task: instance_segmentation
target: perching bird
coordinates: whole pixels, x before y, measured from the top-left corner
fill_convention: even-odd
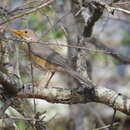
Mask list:
[[[67,62],[67,59],[65,58],[53,49],[43,43],[43,44],[36,42],[34,41],[38,41],[38,39],[37,37],[32,30],[28,29],[16,30],[18,29],[11,29],[10,32],[12,32],[17,35],[22,37],[24,39],[28,41],[27,44],[29,45],[31,53],[31,59],[37,64],[41,67],[45,67],[49,69],[49,70],[51,69],[52,74],[47,83],[47,86],[49,82],[54,74],[57,70],[63,72],[64,72],[71,76],[75,79],[79,81],[80,82],[85,82],[83,83],[87,85],[88,88],[88,81],[87,81],[81,76],[80,75],[80,74],[76,72],[71,68]]]

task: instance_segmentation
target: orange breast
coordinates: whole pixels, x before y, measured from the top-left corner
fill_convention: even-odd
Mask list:
[[[39,66],[46,68],[44,67],[51,69],[55,68],[56,66],[41,58],[37,56],[32,55],[32,59],[36,64],[41,65]]]

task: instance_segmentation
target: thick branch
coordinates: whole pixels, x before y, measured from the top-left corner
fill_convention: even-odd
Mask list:
[[[0,84],[3,86],[5,93],[8,93],[8,95],[14,95],[15,94],[20,90],[21,84],[18,80],[18,78],[12,75],[11,76],[7,76],[7,75],[1,72],[0,73]]]
[[[24,87],[21,91],[21,92],[16,91],[17,95],[16,96],[20,98],[37,98],[44,99],[50,102],[55,103],[74,104],[80,103],[97,102],[101,103],[106,104],[114,108],[127,114],[130,114],[130,98],[127,97],[117,93],[112,90],[105,88],[100,87],[96,87],[92,89],[87,88],[89,87],[82,88],[80,85],[79,88],[80,89],[73,89],[55,88],[36,87],[33,88],[32,86],[24,86]],[[0,84],[2,84],[5,88],[6,86],[6,93],[7,91],[9,95],[11,91],[11,95],[12,93],[12,92],[10,89],[14,87],[15,88],[21,88],[21,84],[19,84],[18,80],[15,80],[9,77],[1,72],[0,75]],[[10,91],[8,91],[8,87],[9,88]],[[89,84],[90,84],[91,87],[91,81]],[[68,88],[72,88],[71,86]],[[13,88],[12,90],[14,90]],[[14,94],[14,91],[13,92]]]
[[[112,90],[105,88],[101,87],[97,87],[93,89],[95,90],[90,94],[86,88],[81,88],[81,90],[76,89],[72,90],[71,89],[55,88],[36,87],[34,87],[34,94],[33,92],[33,88],[29,86],[26,86],[23,91],[18,93],[17,96],[20,98],[34,98],[35,95],[35,98],[38,98],[47,100],[48,102],[55,103],[72,104],[84,103],[93,102],[101,103],[106,104],[111,107],[127,114],[130,114],[130,98],[127,97],[117,93]]]
[[[83,35],[85,37],[90,37],[92,33],[92,30],[94,25],[102,15],[104,10],[104,6],[100,3],[95,1],[92,1],[86,4],[84,4],[85,8],[83,8],[82,13],[83,18],[85,22],[85,25]]]

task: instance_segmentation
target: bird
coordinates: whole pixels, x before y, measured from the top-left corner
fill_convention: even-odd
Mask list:
[[[23,39],[29,41],[24,44],[28,44],[30,49],[31,54],[31,58],[33,61],[34,62],[39,65],[39,66],[44,68],[44,67],[51,71],[52,74],[51,75],[45,86],[46,87],[48,87],[48,85],[51,79],[55,73],[57,71],[61,71],[62,73],[66,73],[72,77],[80,82],[82,81],[84,83],[88,86],[88,80],[87,80],[80,75],[79,73],[72,69],[72,68],[69,64],[67,58],[64,57],[54,49],[44,44],[44,42],[36,42],[39,40],[35,33],[30,29],[10,29],[10,32],[14,34],[23,38]]]

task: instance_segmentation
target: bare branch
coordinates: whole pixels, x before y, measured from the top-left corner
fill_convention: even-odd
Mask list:
[[[91,44],[92,44],[98,48],[102,49],[103,50],[107,52],[104,54],[107,54],[118,60],[120,63],[125,64],[130,64],[130,58],[123,56],[116,52],[114,49],[110,48],[96,39],[97,38],[93,38],[91,39],[87,39],[87,42],[91,42]]]
[[[92,52],[103,53],[111,56],[116,59],[123,64],[130,64],[130,58],[123,56],[114,50],[115,49],[110,48],[104,44],[100,41],[95,38],[94,37],[89,39],[90,38],[86,39],[85,43],[86,42],[91,42],[91,44],[92,44],[96,47],[100,49],[98,51],[96,48],[96,50],[89,48],[88,48],[84,46],[85,47],[80,46],[68,45],[62,44],[58,44],[47,42],[32,41],[28,41],[23,39],[19,39],[11,38],[2,37],[0,38],[6,41],[10,40],[15,41],[17,41],[29,43],[39,43],[43,44],[42,43],[47,46],[51,45],[56,46],[61,46],[70,48],[74,48],[83,50],[90,51],[90,53]]]
[[[54,103],[73,104],[82,103],[95,102],[99,102],[107,105],[127,114],[130,114],[130,98],[127,97],[117,93],[112,90],[106,88],[100,87],[96,87],[92,89],[87,88],[89,87],[81,88],[83,87],[79,86],[79,89],[73,89],[55,88],[47,88],[38,86],[31,87],[33,86],[28,86],[24,85],[23,89],[19,92],[16,91],[16,97],[23,98],[37,98],[44,99],[50,102]],[[14,80],[9,78],[4,74],[1,71],[0,76],[0,83],[4,86],[10,88],[12,87],[21,88],[20,84],[15,81],[14,83]],[[91,86],[91,81],[89,85]],[[71,87],[72,86],[68,87],[71,88]],[[10,92],[9,90],[8,93]]]
[[[94,130],[104,130],[102,129],[109,128],[110,127],[110,123],[109,125],[106,125],[102,127],[93,129]],[[120,125],[118,124],[120,123],[116,122],[112,125],[115,126]]]
[[[83,35],[85,37],[90,37],[92,33],[92,30],[94,25],[99,19],[102,15],[104,10],[104,5],[103,5],[99,2],[93,1],[88,3],[86,4],[88,5],[83,5],[86,7],[83,7],[82,12],[82,14],[85,24]]]
[[[130,98],[127,97],[117,93],[112,90],[105,88],[101,87],[97,87],[92,90],[94,91],[89,91],[85,88],[80,88],[80,86],[79,85],[80,90],[78,89],[72,89],[54,88],[36,87],[35,85],[34,90],[34,94],[32,91],[32,87],[30,86],[25,86],[23,91],[19,92],[17,95],[17,97],[22,98],[33,98],[33,97],[47,100],[49,102],[54,103],[71,104],[85,103],[92,102],[107,104],[108,106],[112,107],[117,110],[118,110],[127,114],[130,114]],[[68,87],[71,88],[71,87],[72,86]]]
[[[47,6],[49,4],[54,0],[50,0],[50,1],[45,2],[41,4],[41,3],[37,6],[28,10],[27,12],[25,8],[25,12],[23,7],[22,11],[23,9],[23,11],[19,13],[18,10],[19,11],[18,9],[21,7],[18,8],[17,6],[17,9],[15,13],[16,13],[16,15],[12,16],[13,14],[12,15],[11,12],[15,12],[12,10],[10,13],[10,15],[7,16],[9,17],[1,22],[0,21],[0,25],[4,24],[15,19],[19,18],[32,13],[35,12],[40,9]],[[44,0],[40,1],[43,2],[43,1]],[[36,2],[39,3],[39,1]],[[27,4],[30,5],[30,3]],[[17,12],[18,12],[18,13],[17,13]]]
[[[116,7],[109,7],[109,10],[118,11],[122,12],[126,14],[130,15],[130,11],[122,8]]]

